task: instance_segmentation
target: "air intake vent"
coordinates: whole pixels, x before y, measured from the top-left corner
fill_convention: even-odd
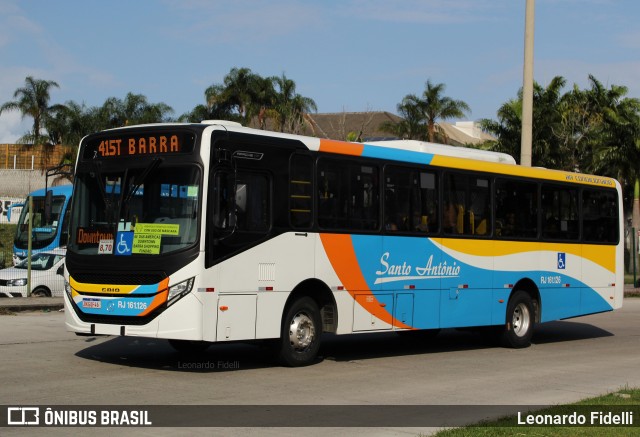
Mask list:
[[[161,272],[153,273],[99,273],[84,273],[80,272],[72,275],[75,280],[81,283],[92,284],[106,284],[129,285],[150,285],[160,283],[167,275]]]

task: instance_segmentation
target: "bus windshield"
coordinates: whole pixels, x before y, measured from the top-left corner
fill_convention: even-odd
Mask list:
[[[70,239],[69,250],[88,255],[156,255],[181,250],[191,246],[197,241],[201,171],[196,165],[174,166],[163,166],[160,160],[154,160],[148,166],[119,170],[103,170],[96,166],[92,171],[77,172],[71,222],[71,227],[74,231]]]
[[[33,196],[33,203],[32,244],[32,249],[38,249],[46,247],[51,244],[56,237],[58,228],[62,225],[63,217],[62,211],[66,200],[65,196],[53,196],[52,208],[50,216],[47,221],[45,214],[45,196]],[[29,229],[29,213],[28,202],[22,210],[19,220],[14,243],[17,249],[26,249],[28,245]]]

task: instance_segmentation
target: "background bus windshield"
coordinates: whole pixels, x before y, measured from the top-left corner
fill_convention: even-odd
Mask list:
[[[61,214],[66,198],[63,196],[53,196],[52,208],[50,216],[47,221],[45,213],[45,196],[34,196],[33,201],[32,245],[33,250],[48,246],[56,237],[58,228],[62,223],[63,218]],[[29,213],[28,202],[22,210],[17,229],[15,241],[16,248],[21,249],[26,249],[28,244]]]

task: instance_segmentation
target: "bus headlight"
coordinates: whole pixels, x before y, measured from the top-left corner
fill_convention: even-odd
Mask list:
[[[190,292],[193,287],[194,279],[193,277],[189,279],[174,285],[169,288],[168,298],[167,305],[171,305]]]
[[[23,286],[27,285],[27,279],[25,278],[20,278],[18,279],[12,279],[8,280],[6,285],[9,286]]]

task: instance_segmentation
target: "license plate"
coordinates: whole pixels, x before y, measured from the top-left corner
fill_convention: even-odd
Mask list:
[[[89,308],[100,309],[101,307],[101,303],[100,299],[83,299],[82,304],[83,308]]]

